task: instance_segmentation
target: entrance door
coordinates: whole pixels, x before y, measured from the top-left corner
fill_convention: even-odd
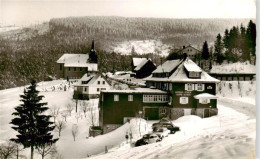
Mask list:
[[[157,108],[145,108],[145,118],[148,120],[159,120],[159,109]]]
[[[191,109],[184,109],[184,116],[189,115],[191,115]]]

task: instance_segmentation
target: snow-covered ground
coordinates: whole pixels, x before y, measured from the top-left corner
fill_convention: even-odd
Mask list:
[[[171,49],[171,46],[162,43],[162,41],[158,40],[142,40],[140,41],[127,41],[119,43],[116,47],[114,47],[113,51],[118,53],[125,54],[131,54],[133,47],[135,52],[135,53],[140,54],[156,53],[161,55],[162,56],[167,56],[169,53]]]
[[[240,62],[227,64],[217,65],[213,65],[211,71],[209,72],[214,73],[256,73],[256,67],[255,65],[251,65],[248,61],[246,62]]]
[[[88,133],[90,122],[91,110],[93,110],[95,117],[98,117],[98,99],[90,100],[89,107],[85,117],[80,104],[78,104],[78,113],[75,112],[75,103],[72,99],[73,90],[65,80],[56,80],[49,82],[43,82],[38,84],[38,88],[45,97],[44,101],[48,102],[48,106],[52,109],[56,108],[60,108],[60,116],[55,120],[63,120],[66,124],[66,128],[61,132],[61,136],[58,142],[56,143],[59,154],[64,158],[85,158],[89,156],[96,158],[172,158],[217,158],[254,158],[255,142],[255,105],[251,102],[247,102],[254,99],[255,83],[251,86],[250,82],[242,87],[246,89],[253,88],[247,97],[245,92],[242,98],[238,94],[233,96],[223,97],[221,93],[218,94],[219,98],[219,115],[217,116],[202,119],[196,116],[186,116],[172,122],[181,128],[181,131],[171,135],[161,142],[140,147],[132,148],[130,144],[125,142],[125,135],[131,131],[134,135],[133,141],[137,140],[140,136],[139,131],[139,122],[142,122],[141,127],[142,135],[150,130],[150,126],[154,121],[149,121],[148,126],[144,120],[133,120],[114,131],[107,134],[95,137],[88,137]],[[6,140],[15,137],[16,133],[11,127],[10,122],[13,117],[14,107],[19,104],[19,96],[23,91],[23,87],[9,89],[0,91],[0,144]],[[74,141],[71,133],[71,129],[74,124],[78,125],[79,133],[76,137],[76,141]],[[62,114],[66,111],[69,102],[74,108],[71,115],[67,115],[66,122]],[[20,153],[28,158],[29,154],[29,148]],[[222,89],[224,93],[228,91],[229,85],[225,84]],[[52,133],[58,138],[58,131]],[[36,153],[34,158],[40,158]],[[108,153],[104,153],[107,146]],[[246,98],[250,99],[242,102]],[[66,85],[66,90],[63,89]],[[232,101],[228,97],[233,99]]]

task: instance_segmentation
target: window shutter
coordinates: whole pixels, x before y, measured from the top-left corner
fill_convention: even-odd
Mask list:
[[[203,92],[205,88],[205,84],[202,84],[202,90]]]
[[[188,88],[188,84],[185,84],[185,89],[187,92]]]
[[[192,90],[194,90],[194,84],[192,84]]]
[[[195,90],[198,90],[198,84],[194,84],[195,86]]]

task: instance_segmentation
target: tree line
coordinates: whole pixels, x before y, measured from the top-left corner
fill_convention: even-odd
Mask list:
[[[227,62],[247,61],[251,60],[251,56],[256,56],[256,24],[251,20],[250,20],[246,28],[242,23],[240,27],[237,26],[233,26],[230,30],[226,29],[224,33],[223,38],[220,33],[217,35],[214,45],[214,51],[215,61],[220,64],[225,60],[229,61]]]

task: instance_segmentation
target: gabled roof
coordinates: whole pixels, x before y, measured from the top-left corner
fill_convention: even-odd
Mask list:
[[[169,78],[167,77],[162,78],[149,76],[149,77],[144,80],[149,81],[156,81],[173,82],[196,82],[213,83],[217,83],[220,81],[215,78],[212,77],[208,74],[205,71],[201,70],[201,78],[199,79],[189,78],[185,70],[185,65],[188,65],[189,67],[194,66],[198,67],[193,61],[188,58],[184,61],[181,61],[181,63],[178,67]],[[191,67],[190,69],[192,69]]]
[[[189,47],[194,49],[200,52],[201,52],[201,51],[189,44],[189,45],[184,48],[181,49],[177,51],[178,53],[183,51],[185,49]]]
[[[181,60],[177,59],[179,60],[168,60],[161,65],[158,66],[156,70],[153,71],[153,73],[161,73],[170,72],[180,64]]]
[[[146,61],[147,61],[147,58],[133,58],[132,61],[133,59],[133,64],[135,67],[139,65],[141,62]]]
[[[76,86],[89,86],[93,84],[101,75],[102,77],[108,84],[109,85],[110,85],[109,83],[102,74],[93,74],[89,75],[86,73],[78,82],[73,85]],[[82,81],[86,81],[86,83],[82,84]]]
[[[149,59],[144,59],[146,60],[142,60],[140,64],[139,62],[139,66],[138,64],[134,70],[137,71],[141,69],[148,61],[152,61]]]
[[[72,54],[66,53],[62,55],[57,61],[57,63],[64,63],[64,67],[88,67],[88,70],[91,71],[97,71],[97,64],[95,63],[88,63],[89,55],[87,54]]]
[[[184,63],[184,67],[185,67],[187,71],[192,72],[202,72],[202,69],[195,63],[191,60],[186,60]]]

